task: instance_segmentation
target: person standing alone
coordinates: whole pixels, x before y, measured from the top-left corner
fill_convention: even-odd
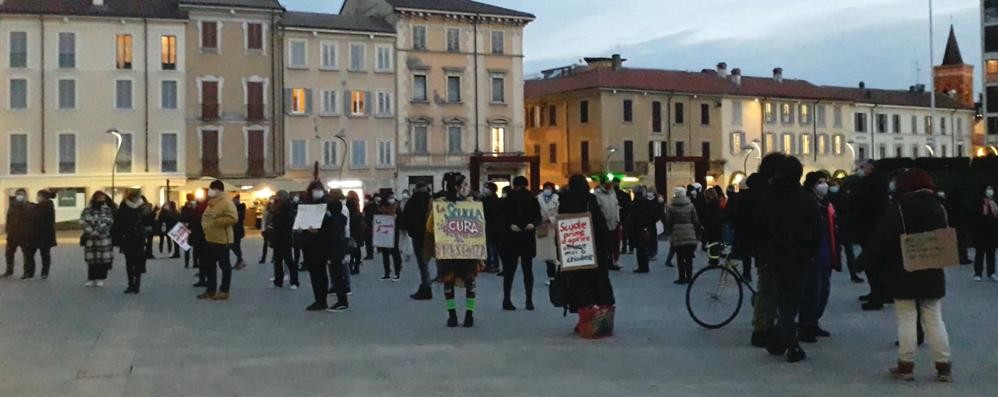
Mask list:
[[[112,238],[113,244],[121,249],[125,256],[126,262],[127,288],[123,293],[130,294],[138,294],[140,290],[141,276],[146,270],[146,235],[144,218],[152,211],[151,206],[142,199],[141,193],[137,188],[127,192],[125,198],[115,214],[112,229]]]
[[[34,243],[32,233],[34,205],[27,200],[27,192],[23,189],[18,189],[7,211],[5,224],[7,236],[7,241],[5,249],[6,271],[1,277],[8,277],[13,275],[16,250],[20,247],[24,263],[24,272],[21,279],[26,280],[33,278],[34,266],[34,257],[30,254]]]
[[[113,247],[111,236],[114,214],[113,205],[103,191],[98,191],[93,194],[88,206],[82,211],[80,223],[83,230],[81,241],[84,248],[84,255],[87,266],[87,278],[86,287],[103,287],[103,283],[112,264],[114,256]]]
[[[508,247],[505,251],[507,256],[503,261],[504,268],[503,273],[504,281],[503,310],[517,310],[512,303],[510,295],[518,265],[522,266],[527,310],[535,310],[532,299],[534,278],[532,265],[532,261],[536,254],[536,247],[535,228],[541,224],[540,205],[527,188],[528,181],[525,177],[519,176],[513,179],[513,188],[502,207],[507,216],[507,237]]]
[[[232,270],[229,255],[230,245],[235,241],[233,227],[238,221],[237,210],[232,200],[226,197],[224,184],[219,180],[215,180],[209,186],[207,206],[202,216],[201,222],[206,242],[205,247],[204,260],[201,264],[201,269],[205,275],[207,287],[205,292],[197,296],[198,299],[227,300],[229,295]],[[222,277],[221,284],[218,286],[218,272],[220,268]]]

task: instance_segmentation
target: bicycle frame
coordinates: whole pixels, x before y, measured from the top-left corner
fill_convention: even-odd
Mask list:
[[[733,261],[738,260],[731,257],[733,251],[731,246],[720,242],[716,242],[707,244],[707,255],[709,260],[714,260],[718,261],[718,266],[730,270],[735,276],[736,281],[749,289],[753,296],[757,293],[752,284],[743,278],[737,264]],[[716,247],[720,247],[719,251],[715,254],[713,248]]]

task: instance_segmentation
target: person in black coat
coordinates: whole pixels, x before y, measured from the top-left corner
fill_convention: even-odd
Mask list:
[[[490,182],[485,184],[484,190],[481,199],[483,205],[486,222],[487,255],[485,273],[498,273],[501,265],[501,260],[500,253],[502,249],[502,240],[505,234],[505,224],[504,215],[500,205],[500,199],[497,193],[498,186],[494,183]]]
[[[165,242],[167,248],[166,251],[172,254],[170,258],[180,258],[180,250],[178,245],[169,238],[168,234],[175,226],[179,221],[179,211],[178,213],[176,202],[170,200],[160,211],[157,220],[159,224],[159,252],[163,254]]]
[[[615,232],[616,236],[614,242],[617,246],[611,247],[615,262],[619,260],[619,255],[623,253],[633,253],[634,247],[630,240],[629,231],[630,215],[632,204],[631,195],[623,190],[620,185],[621,181],[618,177],[613,180],[613,187],[616,194],[619,208],[619,216],[620,224]],[[616,244],[618,239],[620,244]]]
[[[865,280],[858,275],[861,271],[860,267],[857,263],[854,248],[854,239],[852,230],[854,222],[852,218],[851,207],[852,193],[855,180],[850,178],[830,181],[828,200],[835,210],[836,214],[836,225],[838,229],[838,235],[836,239],[840,253],[838,256],[841,263],[843,256],[850,274],[850,278],[853,283],[863,283]]]
[[[898,320],[899,353],[898,366],[889,370],[897,379],[912,380],[917,342],[916,323],[920,314],[926,338],[933,353],[938,380],[948,382],[951,375],[950,353],[948,336],[941,312],[941,300],[946,294],[945,275],[942,269],[929,269],[910,272],[905,270],[900,238],[902,234],[921,233],[948,227],[944,206],[934,194],[935,187],[931,177],[922,169],[911,169],[897,178],[898,205],[889,209],[880,220],[860,259],[867,269],[876,271],[886,285],[888,293],[895,301],[896,316]]]
[[[600,305],[615,305],[615,298],[609,275],[610,265],[608,252],[612,249],[611,245],[616,242],[611,235],[617,231],[606,229],[606,222],[595,196],[589,190],[589,186],[584,175],[573,175],[569,180],[568,187],[559,193],[559,214],[589,213],[592,221],[597,262],[597,268],[567,272],[559,272],[553,285],[564,285],[567,310],[576,314],[580,309]]]
[[[662,217],[663,211],[657,195],[653,190],[635,189],[636,197],[631,207],[631,219],[632,235],[631,245],[637,248],[637,268],[634,273],[648,273],[653,244],[657,244],[657,233],[656,224]]]
[[[996,275],[996,247],[998,247],[998,205],[994,199],[995,191],[992,186],[987,186],[980,202],[980,207],[974,217],[974,242],[975,252],[974,267],[974,281],[983,281],[985,262],[987,266],[987,277],[992,281],[998,282],[998,275]]]
[[[39,251],[42,264],[41,275],[41,279],[47,279],[49,274],[51,263],[51,249],[57,245],[55,227],[55,213],[54,206],[52,201],[53,195],[50,191],[43,190],[38,192],[38,200],[35,206],[35,222],[33,226],[36,228],[37,236],[32,248]],[[31,269],[32,276],[35,269]]]
[[[409,235],[412,245],[414,255],[417,262],[420,274],[420,282],[417,292],[409,296],[415,300],[432,300],[431,279],[427,260],[424,254],[424,246],[426,235],[426,224],[429,213],[430,201],[429,187],[424,182],[416,185],[413,195],[406,204],[403,210],[400,223]]]
[[[369,260],[373,259],[374,252],[373,239],[373,218],[378,212],[381,205],[381,195],[377,193],[374,193],[365,205],[363,211],[365,224],[367,225],[365,236],[365,244],[366,256],[362,259]]]
[[[144,213],[142,219],[145,242],[145,249],[146,259],[155,259],[153,253],[154,237],[156,233],[157,224],[158,208],[150,204],[150,211]],[[141,196],[142,202],[149,203],[148,199],[145,196]]]
[[[362,263],[362,258],[361,249],[365,241],[366,229],[366,225],[363,214],[360,209],[359,195],[353,191],[347,192],[346,206],[350,215],[349,224],[350,243],[348,246],[348,250],[350,257],[349,265],[350,269],[350,274],[355,275],[360,274],[360,267]]]
[[[851,234],[863,250],[867,249],[878,221],[884,213],[890,201],[888,191],[889,181],[885,173],[876,168],[874,162],[870,160],[861,165],[860,172],[862,178],[853,194],[851,211],[850,215],[853,220]],[[861,309],[869,311],[882,309],[886,295],[886,288],[878,273],[865,269],[867,280],[870,287],[870,293],[859,298],[864,302]]]
[[[503,273],[504,281],[503,310],[517,310],[512,303],[510,295],[518,265],[522,266],[527,310],[535,310],[532,299],[534,278],[532,265],[532,261],[536,254],[536,234],[535,230],[542,222],[539,203],[527,187],[528,179],[522,176],[518,176],[513,179],[513,188],[501,205],[505,218],[506,249],[503,261],[504,268]]]
[[[5,223],[7,244],[5,248],[6,270],[2,277],[8,277],[14,274],[14,259],[17,249],[20,248],[24,262],[24,273],[20,279],[26,280],[33,278],[34,268],[34,256],[32,252],[36,237],[33,231],[34,213],[34,204],[28,201],[26,190],[18,189],[7,210]]]
[[[328,266],[329,261],[341,263],[345,253],[346,219],[342,213],[342,203],[338,200],[330,200],[321,182],[314,181],[308,186],[305,204],[312,205],[325,205],[327,209],[320,229],[310,229],[303,232],[303,251],[306,265],[309,271],[315,302],[307,307],[307,311],[317,311],[326,310],[332,312],[346,311],[349,307],[344,274],[333,274],[331,279],[326,269],[332,269],[334,273],[341,273],[344,266]],[[327,304],[327,293],[329,289],[330,279],[334,283],[338,302],[330,308]]]
[[[129,191],[120,205],[115,215],[111,233],[113,244],[118,247],[124,253],[126,260],[126,273],[128,280],[128,287],[123,293],[130,294],[138,294],[140,290],[141,276],[146,270],[146,220],[152,211],[151,206],[143,200],[140,190],[135,189]]]
[[[290,288],[295,291],[300,286],[297,267],[292,258],[292,233],[294,218],[289,193],[284,190],[280,190],[270,204],[271,217],[266,230],[270,244],[273,250],[273,264],[274,274],[273,287],[282,289],[285,276],[285,268],[290,279]]]
[[[232,269],[241,270],[245,268],[246,264],[243,257],[241,241],[245,238],[245,221],[247,206],[241,202],[239,194],[236,194],[232,199],[236,208],[237,216],[237,222],[232,226],[233,232],[233,243],[229,246],[232,253],[236,255],[236,262]]]

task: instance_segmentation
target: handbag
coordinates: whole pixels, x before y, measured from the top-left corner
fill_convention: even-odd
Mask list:
[[[919,233],[907,233],[903,212],[900,203],[898,207],[902,225],[902,233],[900,237],[903,264],[905,271],[910,272],[933,269],[942,269],[959,265],[957,237],[956,230],[949,226],[948,215],[945,207],[942,208],[946,226],[942,228]]]

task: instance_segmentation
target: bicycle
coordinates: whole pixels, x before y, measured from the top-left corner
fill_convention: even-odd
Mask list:
[[[692,277],[686,291],[686,304],[689,314],[696,323],[707,329],[716,329],[724,327],[737,316],[743,303],[745,287],[752,293],[753,304],[756,292],[751,283],[741,276],[739,266],[731,256],[731,247],[721,243],[710,243],[707,248],[707,253],[709,260],[718,262],[700,270]],[[715,254],[714,246],[719,248]]]

